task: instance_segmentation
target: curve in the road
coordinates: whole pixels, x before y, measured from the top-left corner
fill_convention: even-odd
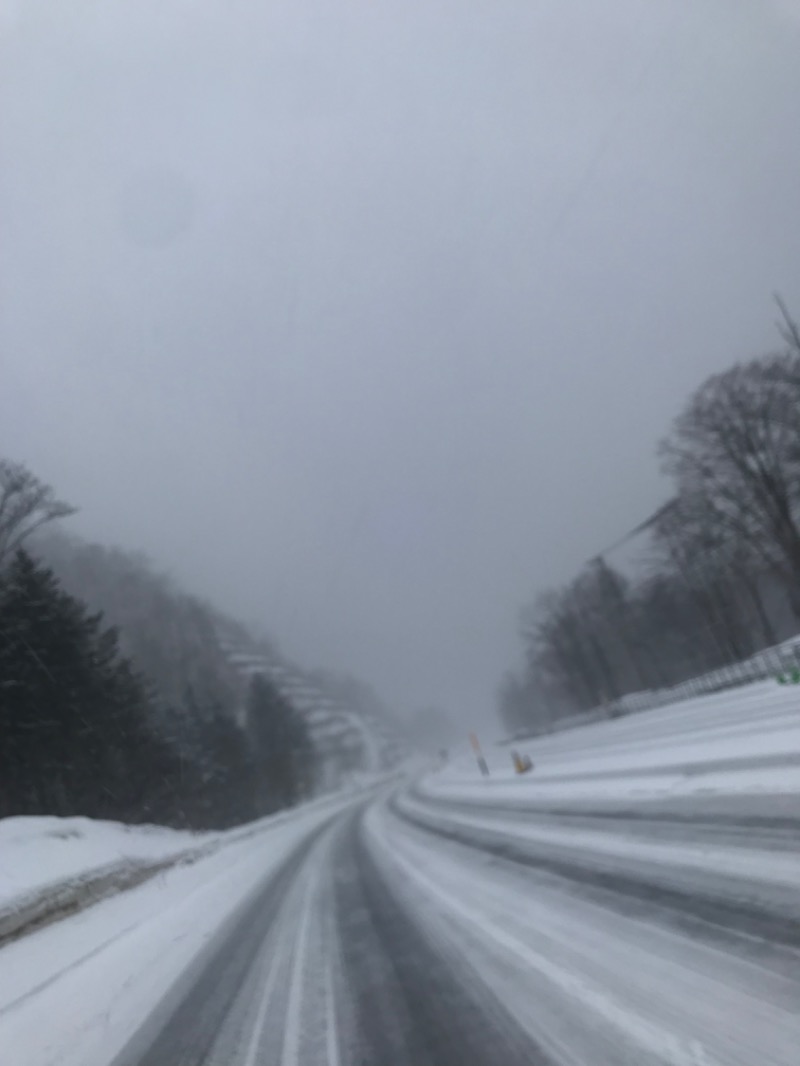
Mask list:
[[[521,1066],[793,1066],[800,1041],[800,979],[790,928],[781,933],[772,915],[739,910],[705,915],[700,878],[696,894],[666,895],[626,868],[601,885],[580,848],[557,868],[544,856],[504,854],[509,842],[462,822],[448,826],[442,807],[423,812],[419,799],[407,794],[364,803],[335,815],[302,844],[213,941],[201,960],[113,1066]],[[700,918],[725,928],[728,940],[698,934]]]

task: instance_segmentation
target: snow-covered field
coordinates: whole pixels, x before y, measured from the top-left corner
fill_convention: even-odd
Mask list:
[[[800,688],[760,684],[540,739],[526,748],[536,764],[530,775],[514,776],[508,749],[487,750],[493,774],[484,780],[469,752],[438,771],[324,801],[227,834],[190,835],[54,819],[0,822],[6,898],[25,896],[121,861],[167,863],[154,877],[8,942],[0,950],[0,1049],[13,1066],[256,1066],[263,1062],[289,1066],[426,1066],[454,1062],[474,1066],[796,1066],[800,1030]],[[193,861],[170,863],[189,850]]]

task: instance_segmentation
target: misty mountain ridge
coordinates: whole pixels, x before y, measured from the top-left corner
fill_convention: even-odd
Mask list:
[[[366,762],[381,765],[395,746],[398,731],[393,714],[366,683],[347,674],[324,669],[306,670],[285,657],[274,642],[253,632],[250,627],[185,590],[169,576],[157,570],[144,554],[88,542],[53,526],[30,542],[33,551],[51,568],[66,591],[84,602],[94,611],[102,612],[104,622],[118,629],[121,650],[147,678],[155,705],[164,713],[228,714],[243,726],[249,681],[255,673],[269,676],[304,715],[323,760],[330,755],[341,768],[354,769],[362,765],[364,746],[372,750]]]

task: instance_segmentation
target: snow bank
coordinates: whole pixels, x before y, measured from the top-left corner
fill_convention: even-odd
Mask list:
[[[531,756],[535,769],[527,775],[515,775],[508,747],[485,751],[491,775],[482,779],[474,757],[466,750],[456,755],[448,766],[424,779],[419,787],[425,793],[453,799],[492,802],[511,800],[530,803],[570,800],[637,800],[678,796],[755,794],[800,795],[800,687],[761,682],[739,688],[548,736],[515,746]]]
[[[175,863],[134,890],[121,893],[5,945],[0,951],[0,1046],[9,1050],[9,1061],[27,1066],[107,1066],[184,982],[194,980],[206,956],[253,897],[302,845],[338,812],[359,801],[356,793],[327,798],[238,830],[216,835],[216,846],[192,864]],[[167,840],[194,839],[192,834],[165,833],[161,843],[168,848]],[[144,848],[149,831],[130,830]]]
[[[333,793],[296,809],[290,809],[255,822],[223,832],[189,832],[148,825],[134,826],[79,817],[14,817],[0,820],[0,944],[91,905],[115,893],[133,887],[176,864],[194,862],[225,844],[233,843],[297,817],[300,812],[323,811],[342,802],[343,795],[353,796],[380,785],[383,777],[364,777],[363,781],[354,782],[342,793]]]
[[[0,907],[9,900],[43,889],[74,876],[81,876],[120,861],[149,862],[169,857],[219,835],[210,833],[200,834],[151,826],[132,826],[80,817],[68,818],[46,817],[15,817],[0,820]]]
[[[176,862],[193,858],[218,842],[220,834],[197,834],[150,826],[133,827],[111,822],[96,821],[86,818],[17,817],[0,820],[0,944],[12,937],[138,883]]]

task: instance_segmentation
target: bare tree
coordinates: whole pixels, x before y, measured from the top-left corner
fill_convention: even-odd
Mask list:
[[[527,671],[542,678],[545,685],[565,698],[570,705],[580,707],[591,705],[595,697],[594,680],[566,601],[568,592],[552,590],[539,596],[522,614],[520,631],[525,647]]]
[[[800,353],[800,328],[789,312],[787,307],[780,295],[776,293],[775,300],[780,312],[782,321],[778,322],[778,329],[789,350],[793,350]]]
[[[649,653],[654,687],[660,688],[672,686],[694,675],[702,673],[718,663],[718,659],[710,653],[711,640],[690,590],[672,571],[664,571],[647,578],[636,587],[633,605],[638,632]]]
[[[551,728],[554,715],[553,708],[536,676],[528,668],[522,672],[507,671],[498,689],[497,696],[497,707],[500,718],[509,736],[533,735],[546,732]]]
[[[582,573],[575,581],[560,590],[551,591],[539,597],[535,603],[523,613],[522,636],[526,646],[527,667],[532,676],[539,675],[547,685],[566,698],[573,708],[589,708],[618,695],[616,678],[602,627],[598,620],[590,574]]]
[[[712,522],[744,544],[784,578],[796,613],[800,613],[800,349],[751,361],[708,379],[695,393],[660,450],[665,471],[675,477],[680,496],[701,501]]]
[[[38,479],[22,464],[0,459],[0,568],[4,565],[13,554],[33,532],[45,524],[75,514],[75,508],[57,498],[52,488]]]
[[[800,620],[800,329],[779,297],[775,298],[781,317],[778,328],[786,350],[738,365],[707,380],[693,395],[660,448],[663,469],[675,479],[675,496],[620,543],[646,531],[655,539],[651,573],[631,582],[598,555],[568,585],[540,596],[523,614],[521,630],[526,656],[523,676],[508,676],[498,692],[501,715],[513,722],[520,715],[530,678],[554,706],[580,710],[623,697],[637,690],[667,687],[748,656],[777,641],[792,624],[787,608]]]
[[[682,583],[696,610],[693,624],[700,653],[704,655],[708,669],[726,662],[736,661],[775,641],[775,633],[763,599],[762,583],[765,567],[764,560],[747,541],[737,536],[729,526],[719,521],[704,497],[683,495],[675,498],[669,507],[662,510],[652,527],[656,572]]]

